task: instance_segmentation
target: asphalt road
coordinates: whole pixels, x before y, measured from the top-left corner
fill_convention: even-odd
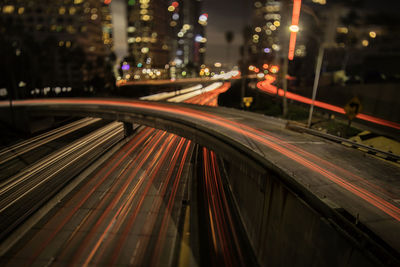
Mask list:
[[[29,265],[121,265],[147,266],[151,265],[176,266],[186,266],[188,262],[194,265],[206,262],[210,265],[231,265],[234,258],[238,257],[241,266],[255,262],[242,231],[238,231],[238,220],[235,214],[230,212],[232,207],[222,183],[222,179],[215,153],[203,147],[199,162],[203,162],[204,172],[196,173],[198,169],[192,167],[197,159],[194,155],[199,148],[192,142],[184,138],[156,129],[146,127],[141,129],[123,146],[93,172],[36,225],[0,260],[4,266]],[[219,88],[202,94],[187,95],[186,102],[204,105],[216,105],[218,94],[229,89],[229,83]],[[193,252],[193,238],[202,242],[196,246],[197,252]],[[193,187],[190,182],[196,176],[201,183]],[[199,220],[192,223],[189,217],[195,217]],[[201,215],[193,214],[199,210],[204,211]],[[205,235],[211,238],[198,238]]]

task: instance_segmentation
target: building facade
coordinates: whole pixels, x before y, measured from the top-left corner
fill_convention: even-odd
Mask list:
[[[204,60],[206,38],[204,33],[205,23],[199,19],[201,15],[201,0],[184,0],[176,1],[154,0],[130,0],[126,2],[127,14],[127,26],[128,56],[121,66],[124,71],[122,78],[129,80],[178,78],[191,77],[198,75],[198,71]]]
[[[110,53],[113,45],[112,36],[112,25],[109,7],[100,0],[45,0],[41,1],[25,0],[5,0],[0,2],[0,28],[1,44],[5,49],[13,52],[6,57],[12,66],[7,71],[17,85],[20,95],[28,93],[36,94],[37,90],[42,94],[53,93],[53,88],[61,88],[61,92],[70,91],[74,89],[83,90],[95,77],[104,78],[104,65],[107,57]],[[13,87],[12,83],[3,86]],[[18,87],[25,84],[24,88]]]

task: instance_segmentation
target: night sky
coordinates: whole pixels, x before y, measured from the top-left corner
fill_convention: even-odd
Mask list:
[[[231,46],[230,53],[230,62],[232,65],[237,63],[239,55],[239,48],[242,43],[242,30],[246,24],[250,24],[251,15],[252,1],[244,0],[204,0],[203,8],[203,12],[208,13],[209,15],[207,30],[207,37],[208,41],[207,46],[206,63],[213,63],[218,61],[222,63],[227,62],[227,44],[225,38],[225,31],[234,31],[234,40]]]
[[[202,12],[209,14],[208,25],[206,29],[206,33],[208,41],[207,46],[206,63],[211,64],[215,62],[225,63],[228,61],[227,44],[225,38],[225,31],[233,31],[235,36],[230,51],[230,61],[231,66],[236,65],[239,57],[239,48],[242,43],[242,30],[245,25],[251,25],[251,19],[252,1],[248,0],[203,0],[203,8]],[[127,46],[125,32],[126,26],[123,18],[125,17],[123,3],[125,0],[114,0],[111,5],[114,13],[113,22],[115,26],[114,32],[115,50],[118,57],[122,58],[126,53]],[[387,0],[382,1],[368,0],[364,0],[362,5],[364,10],[375,11],[398,12],[399,1]]]

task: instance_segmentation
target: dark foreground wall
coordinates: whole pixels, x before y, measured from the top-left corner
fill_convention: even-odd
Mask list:
[[[331,220],[326,218],[307,204],[283,184],[276,174],[267,170],[262,173],[251,168],[244,162],[233,162],[225,161],[226,170],[230,185],[249,238],[261,266],[371,266],[396,265],[390,259],[385,263],[376,261],[372,255],[368,255],[368,248],[363,247],[365,237],[358,233],[348,233]]]

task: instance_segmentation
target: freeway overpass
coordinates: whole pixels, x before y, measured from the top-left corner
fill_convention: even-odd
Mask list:
[[[229,185],[233,197],[231,201],[237,209],[252,248],[259,264],[276,266],[297,265],[358,266],[399,265],[400,237],[400,210],[399,206],[400,182],[396,177],[400,176],[399,166],[368,156],[363,152],[349,148],[319,138],[285,130],[285,121],[231,109],[144,101],[137,101],[122,99],[54,99],[52,100],[24,100],[14,102],[14,108],[28,112],[31,116],[49,114],[55,115],[70,114],[84,117],[88,116],[141,124],[175,133],[203,146],[222,156]],[[205,152],[204,159],[213,158]]]

